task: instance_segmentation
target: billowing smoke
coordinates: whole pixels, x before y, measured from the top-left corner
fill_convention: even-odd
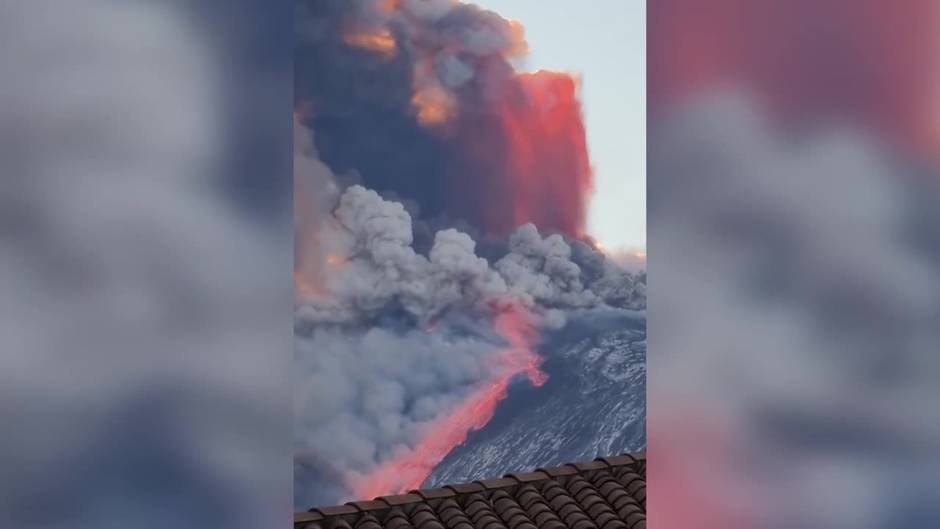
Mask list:
[[[481,382],[493,376],[485,360],[500,346],[496,335],[484,336],[482,327],[476,334],[452,330],[430,333],[417,329],[352,329],[319,327],[298,336],[295,366],[295,505],[300,509],[337,501],[351,495],[355,480],[368,473],[397,450],[415,445],[433,420],[453,408]],[[389,489],[377,491],[375,495],[394,491]]]
[[[567,310],[609,306],[639,310],[645,303],[644,278],[631,274],[582,242],[568,243],[558,234],[543,237],[532,223],[519,227],[509,238],[507,254],[492,265],[476,253],[472,237],[453,229],[439,231],[427,256],[414,250],[411,216],[400,203],[385,200],[375,192],[356,185],[345,190],[332,216],[320,222],[316,238],[323,258],[316,288],[301,289],[297,312],[296,447],[296,504],[300,507],[337,500],[354,492],[365,497],[418,487],[434,466],[472,430],[484,426],[515,375],[527,374],[535,384],[544,379],[532,348],[537,342],[537,328],[562,325]]]
[[[318,252],[317,277],[298,288],[295,400],[295,503],[298,508],[330,502],[354,495],[363,497],[417,488],[437,463],[472,430],[485,425],[515,376],[526,375],[536,385],[545,380],[533,349],[538,340],[537,328],[562,325],[567,310],[609,306],[641,310],[645,304],[645,277],[629,273],[583,242],[568,242],[558,234],[542,236],[533,224],[522,225],[509,238],[506,254],[493,264],[477,255],[472,237],[454,229],[439,230],[427,255],[415,251],[411,216],[402,204],[383,199],[376,192],[355,184],[344,191],[331,215],[316,220],[314,234],[299,226],[299,238],[315,241]],[[321,167],[312,162],[297,167]]]
[[[294,175],[294,224],[304,228],[295,231],[295,282],[300,294],[310,293],[321,274],[321,268],[325,260],[323,247],[318,239],[322,224],[328,221],[340,190],[338,181],[331,171],[320,159],[313,141],[312,131],[300,125],[295,116],[293,153]]]
[[[462,220],[485,234],[504,236],[517,226],[528,222],[575,237],[583,235],[587,194],[591,188],[591,173],[575,78],[558,72],[517,73],[512,64],[527,51],[520,25],[477,7],[452,0],[426,1],[300,1],[299,3],[295,98],[303,123],[312,128],[322,160],[336,173],[357,172],[366,187],[406,201],[419,219]]]
[[[775,121],[751,99],[737,92],[689,100],[650,130],[650,234],[654,252],[657,300],[649,315],[659,323],[650,329],[649,390],[656,408],[650,415],[650,443],[658,455],[651,478],[650,508],[666,527],[795,527],[870,528],[937,525],[940,478],[936,465],[940,440],[937,387],[940,301],[940,221],[936,206],[940,194],[936,168],[900,154],[869,131],[838,127],[806,129],[798,134]]]
[[[521,307],[545,321],[558,318],[559,311],[606,306],[640,308],[645,301],[642,286],[634,276],[582,242],[574,242],[576,250],[558,233],[543,237],[533,224],[522,225],[509,236],[508,253],[492,266],[475,252],[476,244],[470,236],[453,229],[439,231],[427,257],[415,251],[411,216],[400,203],[385,200],[374,191],[355,184],[344,192],[331,220],[323,223],[316,239],[333,253],[326,255],[318,291],[304,297],[298,309],[299,322],[303,324],[373,324],[382,319],[395,317],[410,325],[428,325],[451,312],[470,314],[491,314],[510,307]]]
[[[295,415],[295,506],[299,509],[346,499],[405,491],[419,487],[437,463],[472,431],[486,424],[516,378],[525,377],[536,386],[545,381],[536,349],[540,330],[564,325],[568,311],[605,307],[645,309],[645,275],[630,273],[584,241],[585,198],[592,184],[576,83],[570,75],[552,72],[517,74],[511,63],[527,50],[520,25],[471,5],[443,0],[439,1],[300,1],[296,71],[295,217],[297,225],[297,275]]]

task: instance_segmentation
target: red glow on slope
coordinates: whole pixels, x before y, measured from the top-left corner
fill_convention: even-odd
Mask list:
[[[489,384],[474,391],[458,406],[447,415],[432,422],[425,430],[425,437],[415,446],[402,449],[367,475],[358,477],[352,485],[355,497],[370,498],[386,494],[403,493],[420,487],[436,465],[452,450],[465,441],[470,431],[478,430],[487,424],[494,414],[497,404],[506,397],[510,381],[518,374],[525,373],[534,386],[541,386],[547,379],[547,375],[538,368],[542,360],[532,349],[538,338],[538,334],[523,311],[513,309],[496,316],[495,329],[510,345],[496,354],[494,370],[499,373]]]
[[[587,196],[593,184],[580,103],[577,97],[578,82],[568,73],[541,71],[532,74],[517,74],[507,81],[495,100],[466,112],[458,128],[458,177],[449,179],[453,188],[450,211],[496,235],[504,235],[521,224],[532,222],[544,229],[559,231],[575,238],[584,234]]]

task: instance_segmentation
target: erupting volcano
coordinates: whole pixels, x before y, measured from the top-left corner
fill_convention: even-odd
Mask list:
[[[513,380],[524,374],[535,387],[547,381],[536,349],[540,329],[563,326],[567,311],[633,309],[645,287],[586,243],[585,216],[592,179],[577,81],[571,74],[551,71],[519,72],[514,65],[528,49],[519,23],[457,0],[348,1],[299,0],[298,40],[295,57],[295,113],[304,157],[295,158],[295,179],[308,179],[307,185],[295,185],[297,231],[298,367],[295,501],[299,507],[352,497],[366,498],[418,488],[447,455],[490,421]],[[478,257],[475,238],[487,244]],[[494,333],[509,345],[493,344]]]
[[[456,2],[303,2],[304,28],[311,28],[299,42],[296,65],[296,106],[302,123],[312,129],[321,158],[337,174],[355,173],[365,187],[414,203],[418,218],[465,222],[487,235],[502,237],[526,222],[576,238],[584,234],[587,197],[593,186],[577,82],[569,73],[546,71],[518,73],[512,63],[527,51],[522,25],[472,5]]]
[[[451,450],[465,441],[469,433],[486,425],[492,417],[498,403],[506,397],[508,386],[517,375],[525,374],[533,385],[540,386],[546,382],[547,377],[539,368],[542,359],[531,349],[539,336],[521,309],[511,309],[498,315],[494,324],[496,331],[510,344],[495,355],[496,369],[499,375],[488,384],[471,393],[459,406],[426,427],[421,440],[415,446],[404,448],[371,472],[356,478],[352,486],[356,497],[369,498],[391,493],[402,493],[419,488],[435,467]]]

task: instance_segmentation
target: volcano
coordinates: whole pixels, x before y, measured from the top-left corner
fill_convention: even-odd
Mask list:
[[[556,466],[572,460],[588,460],[608,454],[636,451],[646,448],[646,323],[643,314],[627,311],[601,311],[576,316],[564,329],[548,335],[539,352],[546,358],[542,368],[549,377],[544,385],[535,387],[520,380],[510,388],[508,396],[498,407],[493,418],[484,428],[470,434],[466,442],[453,450],[435,469],[422,488],[437,487],[447,483],[466,482],[504,474],[515,469]]]

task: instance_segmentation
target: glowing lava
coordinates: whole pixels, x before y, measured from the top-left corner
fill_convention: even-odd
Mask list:
[[[547,379],[547,375],[539,369],[541,358],[532,350],[539,336],[524,312],[518,309],[512,309],[498,315],[495,321],[495,329],[510,345],[495,354],[495,371],[499,374],[487,385],[476,390],[446,416],[439,418],[428,425],[423,439],[413,447],[404,448],[367,475],[360,476],[351,484],[355,496],[361,498],[372,498],[380,495],[402,493],[419,488],[437,464],[452,450],[465,441],[470,431],[478,430],[487,424],[493,416],[497,404],[506,397],[511,379],[524,372],[534,386],[541,386]]]

